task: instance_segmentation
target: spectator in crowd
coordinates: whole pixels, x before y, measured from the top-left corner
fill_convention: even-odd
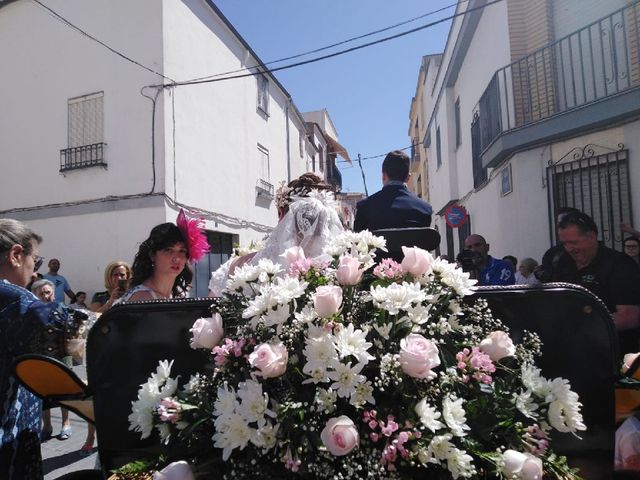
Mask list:
[[[511,263],[504,260],[497,259],[488,254],[490,246],[482,235],[472,234],[465,241],[465,248],[478,255],[478,261],[477,265],[478,275],[477,279],[479,285],[513,285],[515,280],[514,269]]]
[[[34,341],[40,334],[49,330],[59,333],[67,312],[58,309],[58,303],[42,303],[29,291],[24,288],[31,280],[33,273],[41,266],[43,258],[38,255],[38,248],[43,238],[23,224],[13,219],[0,219],[0,332],[0,419],[0,477],[4,480],[42,480],[43,476],[40,445],[42,406],[40,399],[18,384],[11,368],[14,361],[18,356],[30,353],[44,353],[42,343]]]
[[[85,304],[87,296],[86,292],[82,291],[78,291],[75,296],[75,301],[71,304],[68,307],[76,310],[80,309],[85,310],[90,310],[90,308]]]
[[[104,283],[106,290],[95,294],[92,299],[91,306],[91,310],[97,313],[103,313],[109,309],[115,302],[127,292],[132,275],[131,268],[127,262],[121,261],[112,261],[106,266],[104,274]]]
[[[507,255],[503,257],[502,256],[502,260],[509,262],[513,267],[514,271],[517,271],[518,264],[518,260],[515,256],[511,255]]]
[[[615,325],[619,332],[622,353],[637,352],[640,346],[638,342],[640,338],[640,270],[630,257],[600,244],[597,239],[598,228],[592,218],[582,212],[566,214],[559,223],[559,238],[564,250],[563,255],[556,264],[562,268],[554,268],[551,280],[572,283],[583,286],[602,299],[612,315]]]
[[[630,236],[625,238],[623,244],[624,253],[628,256],[632,258],[636,264],[636,265],[640,265],[640,239],[634,236]]]
[[[55,301],[54,294],[55,287],[51,281],[47,279],[42,279],[33,283],[32,287],[32,291],[43,303],[61,303]],[[61,407],[62,426],[58,438],[61,440],[66,440],[72,435],[72,430],[69,418],[69,411],[65,408]],[[51,419],[51,413],[50,408],[46,408],[43,412],[42,419],[43,417],[42,438],[45,440],[52,436],[53,429]],[[57,357],[49,352],[44,353],[53,357],[72,367],[71,358],[68,356]]]
[[[558,243],[547,250],[543,256],[541,265],[537,266],[534,271],[536,278],[543,282],[549,282],[554,275],[554,271],[562,270],[568,268],[566,264],[568,258],[564,253],[564,249],[562,245]],[[561,207],[556,214],[556,230],[563,217],[570,214],[579,214],[583,212],[573,207]]]
[[[124,302],[157,299],[164,299],[185,296],[190,286],[193,275],[188,262],[198,262],[210,249],[202,224],[199,220],[189,219],[181,209],[175,224],[170,222],[155,226],[151,231],[149,236],[140,246],[133,263],[132,270],[133,274],[131,282],[132,288],[119,300]]]
[[[56,302],[65,303],[65,294],[69,296],[70,300],[74,302],[75,295],[70,286],[66,278],[58,273],[61,265],[60,261],[56,258],[52,258],[48,263],[49,272],[43,275],[44,278],[51,281],[55,287],[55,298]]]
[[[373,230],[388,228],[429,227],[431,222],[432,207],[427,203],[408,190],[406,183],[409,177],[410,158],[401,150],[388,153],[382,164],[382,179],[383,189],[358,203],[354,223],[354,231]]]
[[[520,285],[538,286],[542,283],[537,279],[533,272],[538,265],[537,261],[531,258],[523,258],[520,262],[518,270],[515,274],[515,284]]]

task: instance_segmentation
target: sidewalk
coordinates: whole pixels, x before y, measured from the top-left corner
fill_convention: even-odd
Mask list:
[[[45,476],[45,480],[54,480],[67,473],[82,470],[95,468],[98,456],[96,447],[90,456],[82,456],[79,451],[84,444],[87,432],[87,423],[70,411],[70,420],[72,428],[72,435],[66,441],[61,441],[55,436],[42,443],[41,450],[43,462],[43,469]],[[60,433],[61,426],[61,415],[60,408],[52,408],[51,415],[54,436]],[[84,367],[75,367],[74,371],[84,378]],[[94,446],[97,447],[97,441]]]

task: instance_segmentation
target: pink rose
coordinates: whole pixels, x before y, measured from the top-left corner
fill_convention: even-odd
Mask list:
[[[359,443],[359,434],[357,429],[352,420],[348,417],[343,415],[339,417],[335,417],[328,420],[326,426],[322,431],[320,436],[323,443],[330,453],[336,456],[342,456],[351,452]]]
[[[280,256],[284,258],[288,266],[290,266],[296,262],[306,259],[304,252],[302,248],[298,246],[294,246],[286,249]]]
[[[488,355],[492,361],[496,362],[505,357],[510,356],[514,356],[516,351],[515,346],[507,333],[503,331],[493,331],[483,340],[481,342],[479,346],[480,350]]]
[[[402,370],[411,377],[431,380],[436,377],[436,373],[431,370],[440,365],[439,352],[437,347],[433,342],[418,334],[411,334],[401,340],[400,345],[401,350],[399,357]]]
[[[191,348],[195,349],[200,348],[211,349],[219,343],[224,333],[222,317],[216,312],[211,318],[201,318],[197,319],[190,330],[192,334],[192,338],[190,342]]]
[[[160,471],[156,471],[153,475],[153,480],[194,480],[194,476],[191,469],[189,465],[186,461],[179,461],[177,462],[173,462]]]
[[[257,346],[249,356],[249,362],[251,366],[260,370],[259,374],[264,378],[275,378],[284,374],[287,368],[288,356],[288,352],[285,346],[281,343],[275,344],[264,343]]]
[[[325,318],[331,316],[338,312],[342,302],[342,289],[338,286],[321,286],[316,289],[316,293],[313,297],[314,307],[320,318]]]
[[[541,459],[528,453],[523,453],[513,450],[506,450],[503,454],[502,458],[504,463],[503,468],[504,474],[509,478],[514,478],[520,480],[538,480],[543,478],[543,465]]]
[[[349,256],[342,256],[336,272],[337,279],[340,284],[350,286],[358,284],[362,278],[363,272],[360,268],[360,263],[356,258]]]
[[[428,272],[434,260],[433,256],[428,251],[415,247],[402,247],[404,257],[401,263],[402,270],[406,273],[410,273],[415,276],[421,276]]]

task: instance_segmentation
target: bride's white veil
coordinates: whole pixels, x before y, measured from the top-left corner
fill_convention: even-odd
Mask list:
[[[313,258],[321,255],[324,247],[329,240],[344,230],[338,215],[334,194],[328,191],[311,190],[306,197],[293,197],[288,205],[289,209],[274,229],[267,241],[264,248],[254,256],[250,263],[255,264],[261,259],[269,259],[276,263],[282,263],[280,256],[287,248],[298,246],[302,248],[307,258]]]

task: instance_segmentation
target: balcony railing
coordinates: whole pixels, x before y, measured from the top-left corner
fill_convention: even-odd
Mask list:
[[[504,132],[525,126],[615,95],[640,85],[640,66],[638,49],[640,5],[637,1],[570,34],[497,71],[482,96],[479,104],[481,152],[485,150],[497,136]]]
[[[104,159],[104,151],[105,143],[97,143],[95,144],[69,148],[60,150],[60,172],[97,166],[107,167],[107,164]]]
[[[261,196],[266,197],[270,199],[274,198],[274,185],[262,179],[258,179],[256,183],[256,192],[257,196]]]

